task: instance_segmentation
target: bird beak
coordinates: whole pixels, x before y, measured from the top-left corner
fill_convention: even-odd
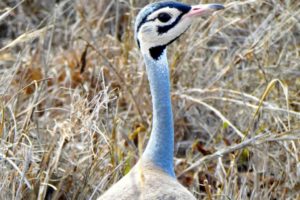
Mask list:
[[[215,11],[224,9],[225,7],[221,4],[199,4],[201,5],[196,5],[192,6],[191,10],[184,16],[189,17],[200,16],[211,13]]]

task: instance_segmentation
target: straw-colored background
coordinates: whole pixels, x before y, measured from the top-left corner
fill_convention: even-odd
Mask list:
[[[125,174],[137,161],[148,139],[151,128],[151,100],[143,61],[133,39],[133,22],[138,10],[150,1],[124,0],[49,0],[45,1],[33,0],[20,1],[14,0],[1,0],[0,5],[0,192],[0,199],[94,199]],[[300,0],[275,0],[217,1],[226,5],[226,9],[208,18],[199,19],[184,35],[169,48],[168,56],[170,65],[176,144],[174,163],[179,180],[199,199],[300,199],[300,56]],[[194,5],[201,1],[183,1]],[[200,3],[212,3],[206,0]]]

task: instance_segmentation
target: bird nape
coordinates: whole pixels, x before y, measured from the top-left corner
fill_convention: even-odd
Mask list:
[[[170,93],[169,72],[166,48],[170,44],[183,34],[189,28],[196,16],[201,16],[205,14],[210,14],[218,10],[224,9],[224,6],[220,4],[205,4],[192,6],[174,1],[163,1],[150,4],[143,8],[139,13],[136,19],[135,26],[135,39],[144,59],[152,96],[153,112],[153,118],[151,135],[149,141],[145,150],[137,164],[132,168],[130,172],[114,185],[99,198],[103,200],[120,199],[124,200],[141,199],[147,200],[154,199],[171,199],[190,200],[195,198],[191,193],[178,182],[175,176],[173,162],[174,140],[174,131],[172,110]]]

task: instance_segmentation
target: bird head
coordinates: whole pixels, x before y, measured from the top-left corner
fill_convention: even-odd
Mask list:
[[[192,6],[174,1],[163,1],[150,4],[143,8],[139,13],[136,19],[135,26],[135,38],[138,45],[142,53],[150,56],[156,60],[160,57],[165,48],[174,41],[187,30],[196,16],[200,16],[211,13],[217,10],[224,9],[224,6],[220,4],[203,4]]]

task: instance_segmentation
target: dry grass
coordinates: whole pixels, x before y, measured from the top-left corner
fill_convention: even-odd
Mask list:
[[[102,0],[43,0],[1,0],[0,5],[0,89],[0,199],[94,199],[126,173],[138,159],[151,130],[151,104],[148,85],[142,59],[134,43],[132,30],[134,17],[139,9],[147,3],[133,0],[116,1]],[[201,19],[177,42],[168,50],[171,72],[176,141],[175,165],[180,181],[200,199],[300,199],[300,17],[300,0],[263,0],[231,1],[223,1],[228,9],[206,19]],[[184,2],[199,3],[191,0]]]

